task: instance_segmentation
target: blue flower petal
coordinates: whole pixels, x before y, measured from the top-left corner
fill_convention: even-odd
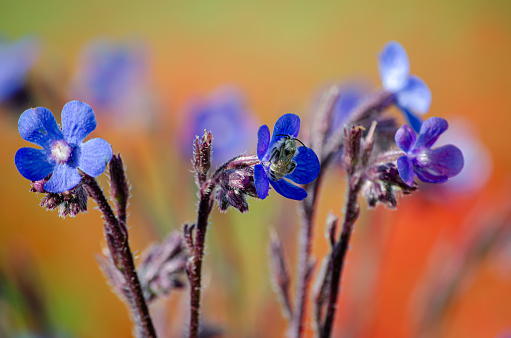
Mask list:
[[[92,132],[96,127],[96,121],[94,113],[91,107],[87,104],[83,102],[74,100],[76,101],[71,101],[65,104],[62,111],[62,130],[67,141],[71,144],[77,145],[82,142],[84,138]]]
[[[18,127],[21,137],[25,140],[48,149],[52,141],[63,139],[63,135],[58,126],[54,116],[51,111],[43,107],[36,107],[38,108],[27,109],[20,117],[18,123]]]
[[[464,160],[463,155],[460,149],[453,145],[448,145],[430,150],[429,149],[418,156],[413,160],[418,164],[422,171],[426,171],[433,175],[440,176],[453,177],[460,173],[464,165]]]
[[[93,177],[96,177],[100,175],[104,172],[109,161],[111,160],[113,153],[111,145],[103,139],[99,138],[95,138],[88,141],[81,145],[80,155],[78,159],[78,168],[87,174]]]
[[[257,155],[260,161],[261,160],[262,160],[268,149],[269,144],[270,140],[270,133],[269,129],[267,125],[263,125],[259,128],[258,133]]]
[[[384,88],[392,92],[396,92],[402,89],[405,85],[408,78],[410,69],[408,57],[405,49],[397,42],[391,41],[385,45],[383,51],[378,56],[378,67],[381,80]]]
[[[258,164],[254,166],[254,181],[256,189],[258,196],[260,199],[264,199],[267,197],[269,190],[269,181],[263,166],[260,164]]]
[[[416,137],[414,132],[410,126],[406,125],[402,125],[398,130],[395,135],[395,141],[399,148],[402,150],[407,153],[411,150],[414,145],[416,141]]]
[[[61,193],[65,191],[69,190],[75,187],[81,181],[81,177],[77,169],[70,166],[66,164],[57,164],[54,169],[53,174],[48,182],[44,185],[44,189],[49,192],[57,193]]]
[[[414,177],[415,177],[413,164],[412,163],[407,156],[401,156],[397,161],[397,166],[398,172],[401,178],[408,186],[412,186],[413,185]]]
[[[20,149],[16,152],[15,159],[15,164],[18,170],[22,176],[29,180],[34,181],[38,181],[43,179],[47,176],[53,171],[55,164],[50,162],[49,162],[47,154],[44,150],[25,147]]]
[[[303,147],[298,148],[298,154],[294,158],[297,164],[295,170],[291,174],[284,176],[288,179],[296,183],[301,184],[306,184],[311,182],[315,180],[319,174],[320,170],[320,165],[318,157],[312,149],[308,148],[301,146]]]
[[[303,189],[292,184],[288,182],[284,179],[278,180],[280,181],[276,181],[268,180],[272,186],[278,193],[287,198],[295,200],[304,200],[307,196],[307,192]]]
[[[408,123],[417,134],[419,134],[423,122],[420,117],[412,113],[406,109],[402,107],[399,107],[403,112]]]
[[[417,77],[413,75],[411,75],[403,88],[395,93],[397,105],[411,111],[415,113],[424,114],[429,110],[431,102],[432,96],[431,92],[429,88],[424,81]]]
[[[447,181],[448,177],[444,175],[439,175],[432,173],[428,171],[424,168],[420,168],[416,167],[415,172],[417,176],[421,181],[429,183],[443,183]]]
[[[280,117],[275,124],[272,137],[270,143],[270,147],[277,141],[285,136],[281,135],[288,135],[294,137],[298,135],[300,127],[300,118],[296,115],[291,113],[287,113]]]
[[[436,141],[440,135],[448,129],[448,123],[445,119],[437,117],[431,117],[425,121],[422,125],[419,136],[416,143],[415,148],[424,147],[430,148]]]

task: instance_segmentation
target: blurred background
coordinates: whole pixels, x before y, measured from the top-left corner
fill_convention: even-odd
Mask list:
[[[257,127],[263,123],[272,127],[279,116],[290,111],[302,117],[302,132],[307,130],[318,94],[326,85],[361,78],[372,91],[380,88],[376,56],[387,41],[397,40],[407,49],[412,73],[422,78],[432,90],[433,100],[428,116],[444,117],[452,124],[444,143],[454,143],[464,150],[466,161],[464,176],[443,186],[422,186],[420,192],[400,200],[396,212],[382,207],[364,211],[355,227],[340,296],[335,337],[506,337],[511,335],[511,135],[511,2],[505,1],[334,1],[318,3],[306,1],[259,2],[254,4],[231,1],[197,2],[158,1],[144,2],[109,1],[65,2],[49,0],[6,2],[0,12],[0,266],[0,336],[125,337],[132,335],[131,323],[125,306],[108,287],[95,259],[105,245],[100,214],[90,201],[88,214],[62,219],[38,206],[42,196],[29,192],[30,184],[17,172],[13,158],[18,148],[31,145],[21,139],[16,127],[20,114],[29,107],[45,106],[59,118],[64,103],[75,98],[92,105],[99,124],[91,136],[107,139],[124,158],[132,188],[129,223],[132,249],[140,255],[145,247],[195,219],[196,191],[190,165],[193,135],[212,128],[217,165],[241,152],[255,153]],[[208,233],[205,263],[202,320],[226,337],[283,337],[286,327],[269,278],[268,243],[271,228],[282,238],[289,268],[294,282],[298,222],[295,203],[274,193],[262,202],[251,198],[248,214],[213,212]],[[327,211],[341,214],[345,189],[341,170],[331,169],[321,192],[313,254],[320,260],[329,250],[323,234]],[[150,307],[161,336],[180,336],[187,317],[187,291],[177,291]],[[307,319],[306,336],[313,336],[312,319]],[[107,187],[105,174],[99,180]]]

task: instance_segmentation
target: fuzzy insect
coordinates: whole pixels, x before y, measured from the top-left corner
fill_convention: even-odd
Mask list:
[[[297,148],[296,141],[300,142],[301,144],[305,146],[301,141],[289,135],[276,135],[279,136],[286,136],[277,142],[281,144],[279,144],[274,147],[271,154],[269,161],[270,162],[269,171],[270,178],[274,181],[277,181],[283,178],[284,176],[293,172],[297,165],[293,158],[297,152]]]

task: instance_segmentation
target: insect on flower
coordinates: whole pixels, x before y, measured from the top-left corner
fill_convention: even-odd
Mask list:
[[[275,181],[282,179],[285,175],[290,174],[296,169],[297,163],[293,159],[297,151],[296,141],[300,142],[305,148],[307,150],[306,146],[301,141],[290,135],[280,134],[276,136],[285,136],[276,143],[280,143],[280,146],[273,147],[272,153],[269,160],[270,164],[269,171],[270,177]]]
[[[254,166],[254,180],[258,197],[262,199],[266,198],[268,194],[270,184],[280,194],[287,198],[298,200],[302,200],[308,196],[305,190],[292,184],[288,180],[300,184],[306,184],[315,180],[319,173],[320,169],[319,161],[314,151],[304,146],[298,147],[296,142],[303,143],[295,137],[299,134],[300,120],[298,116],[293,114],[285,114],[278,119],[274,127],[273,134],[271,138],[269,128],[265,125],[261,126],[258,132],[258,140],[257,155],[261,163]]]

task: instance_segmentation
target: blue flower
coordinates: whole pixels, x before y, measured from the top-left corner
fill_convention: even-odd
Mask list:
[[[407,154],[397,159],[397,166],[399,174],[402,179],[407,185],[412,186],[415,175],[422,181],[430,183],[441,183],[460,173],[464,165],[464,160],[463,155],[460,149],[453,145],[446,145],[439,148],[431,149],[432,146],[441,134],[448,129],[448,124],[445,119],[437,117],[431,117],[423,123],[418,138],[416,136],[414,132],[408,125],[403,125],[396,133],[395,138],[396,144]]]
[[[27,74],[37,59],[38,49],[38,42],[34,38],[28,37],[10,44],[0,38],[0,102],[3,102],[19,91],[25,84]]]
[[[222,86],[211,93],[208,97],[201,99],[197,99],[191,102],[186,110],[186,119],[182,133],[178,136],[181,144],[182,142],[182,152],[184,156],[189,157],[190,153],[190,146],[196,135],[203,135],[205,129],[212,132],[213,138],[213,155],[212,159],[213,165],[218,166],[230,159],[247,151],[253,147],[253,135],[256,129],[256,123],[251,112],[247,107],[245,98],[242,92],[238,88],[229,86]]]
[[[74,188],[82,180],[78,169],[91,176],[96,177],[103,173],[113,154],[111,145],[101,138],[96,138],[83,143],[84,138],[96,128],[96,121],[94,113],[90,106],[80,101],[71,101],[64,106],[62,112],[62,132],[51,111],[43,107],[28,109],[21,115],[18,124],[19,132],[22,138],[43,148],[39,149],[25,147],[18,150],[15,156],[15,165],[22,176],[31,181],[38,181],[46,178],[49,174],[54,173],[44,187],[47,192],[60,193]]]
[[[296,136],[298,135],[300,127],[300,118],[294,114],[285,114],[278,119],[274,127],[273,134],[270,141],[270,132],[268,126],[264,125],[259,128],[258,135],[257,155],[261,163],[254,166],[254,178],[256,190],[259,198],[264,199],[268,196],[269,184],[280,194],[287,198],[297,200],[302,200],[308,196],[305,190],[290,183],[285,179],[288,179],[299,184],[306,184],[315,180],[319,174],[320,168],[320,164],[317,156],[312,149],[302,146],[296,149]]]
[[[154,111],[150,89],[150,74],[147,49],[143,43],[136,40],[131,40],[124,42],[114,42],[104,39],[96,39],[83,47],[70,87],[70,96],[90,103],[95,109],[98,115],[104,118],[111,118],[110,124],[117,127],[142,127],[150,125],[153,121]]]
[[[362,83],[352,82],[341,86],[339,96],[335,103],[333,108],[332,119],[329,129],[331,131],[337,130],[339,128],[344,128],[349,121],[351,113],[357,108],[362,101],[366,92],[365,87]]]
[[[402,110],[413,129],[417,132],[420,130],[421,120],[416,114],[425,114],[429,109],[431,102],[431,93],[427,85],[421,79],[414,75],[409,75],[410,67],[408,57],[405,50],[398,42],[392,41],[386,44],[383,50],[378,57],[378,67],[381,80],[384,88],[395,94],[396,105]]]
[[[463,171],[458,175],[442,186],[443,190],[447,193],[454,194],[473,194],[478,192],[485,186],[492,174],[493,160],[490,151],[480,138],[477,128],[471,120],[463,117],[454,117],[454,124],[452,117],[450,120],[450,128],[438,139],[443,143],[450,143],[455,144],[462,151],[465,165]],[[437,196],[438,192],[436,189],[435,193]]]

